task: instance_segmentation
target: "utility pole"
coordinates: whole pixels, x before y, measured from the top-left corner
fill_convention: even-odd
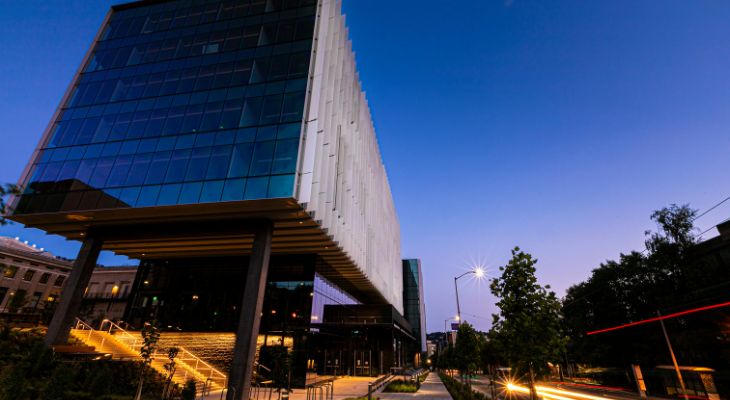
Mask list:
[[[663,319],[659,319],[663,333],[664,337],[666,341],[673,364],[682,392],[682,394],[685,400],[689,400],[684,382],[681,373],[680,369],[678,364],[670,341],[664,324]],[[661,313],[657,310],[657,316],[661,318]]]
[[[457,322],[460,326],[461,322],[461,317],[459,301],[458,288],[457,279],[464,275],[462,274],[461,276],[457,277],[454,278],[455,290],[456,297],[457,313]]]

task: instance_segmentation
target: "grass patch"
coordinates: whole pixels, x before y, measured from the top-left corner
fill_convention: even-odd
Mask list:
[[[487,400],[487,398],[484,394],[477,392],[473,390],[468,386],[445,374],[441,373],[439,375],[441,379],[447,390],[454,400]]]
[[[399,380],[394,380],[388,383],[382,392],[405,393],[415,393],[418,389],[416,383],[410,381],[406,381],[401,379],[397,379]]]

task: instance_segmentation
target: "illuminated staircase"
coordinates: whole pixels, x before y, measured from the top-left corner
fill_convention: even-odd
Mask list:
[[[143,343],[141,334],[137,332],[128,332],[107,319],[103,321],[99,330],[95,330],[89,325],[77,318],[77,323],[71,331],[71,335],[85,344],[94,347],[96,352],[110,354],[113,359],[141,360],[140,351]],[[197,382],[198,390],[204,394],[223,391],[227,384],[227,375],[199,358],[183,347],[175,346],[180,350],[175,360],[176,369],[172,379],[174,383],[182,385],[189,379],[193,379]],[[151,367],[164,376],[169,375],[164,365],[169,362],[167,353],[154,353]]]

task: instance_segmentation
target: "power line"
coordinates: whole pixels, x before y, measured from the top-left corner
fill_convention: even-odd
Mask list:
[[[699,215],[692,220],[693,222],[712,211],[729,200],[730,200],[730,196],[727,197],[718,203],[708,209],[704,212]]]

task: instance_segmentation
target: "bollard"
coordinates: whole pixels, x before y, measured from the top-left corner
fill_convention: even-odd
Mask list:
[[[368,400],[372,400],[372,383],[369,383],[368,386],[368,393],[367,398]]]

